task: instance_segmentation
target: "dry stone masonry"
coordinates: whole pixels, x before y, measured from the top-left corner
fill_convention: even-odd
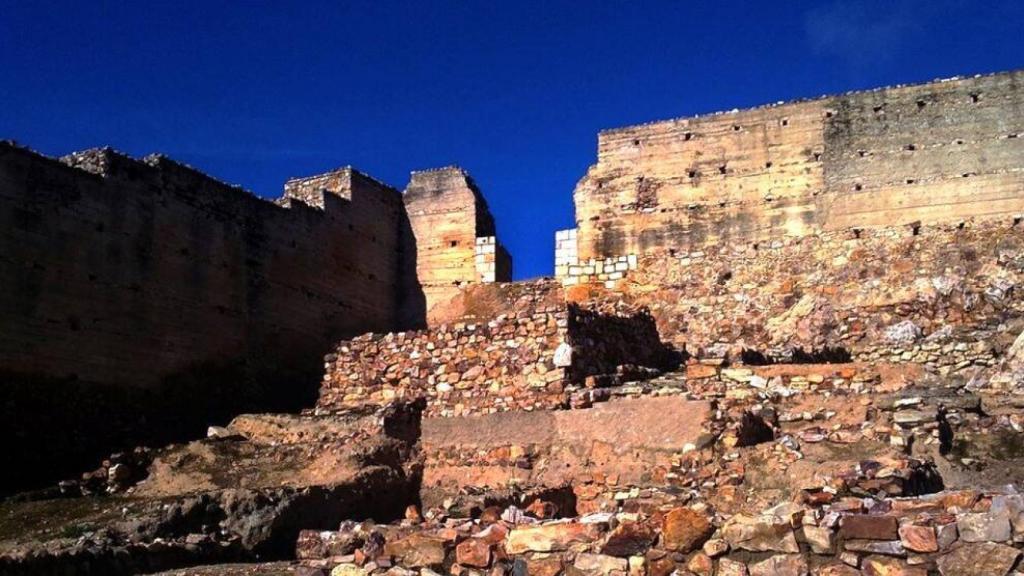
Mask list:
[[[515,307],[488,321],[448,323],[427,330],[381,334],[368,334],[341,343],[336,352],[326,357],[327,372],[318,404],[320,411],[369,404],[384,404],[397,399],[428,398],[427,414],[447,416],[513,410],[565,408],[572,392],[589,383],[592,387],[597,377],[613,377],[626,365],[662,368],[673,361],[660,342],[652,317],[644,311],[621,308],[589,309],[574,303],[557,302],[551,306],[546,295],[558,285],[542,281],[532,293],[518,300]]]

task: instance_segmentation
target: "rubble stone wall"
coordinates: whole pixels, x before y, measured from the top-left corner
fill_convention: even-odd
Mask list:
[[[588,376],[615,374],[620,366],[662,367],[674,361],[660,343],[653,318],[646,311],[617,306],[592,309],[562,302],[552,305],[545,291],[538,290],[511,312],[490,319],[446,324],[423,330],[384,334],[368,334],[341,343],[335,353],[326,356],[326,371],[317,408],[333,410],[368,404],[381,404],[397,399],[427,397],[427,415],[452,416],[518,410],[553,409],[567,407],[571,392],[588,382]]]
[[[11,456],[17,482],[31,482],[36,460],[46,457],[48,473],[62,473],[60,462],[72,469],[129,439],[133,444],[164,440],[187,429],[193,433],[243,410],[298,408],[314,400],[319,360],[334,341],[367,331],[400,328],[399,302],[403,290],[400,239],[408,226],[399,192],[350,170],[335,173],[330,184],[301,196],[295,194],[276,205],[162,157],[135,160],[106,149],[71,155],[62,162],[4,143],[0,147],[0,311],[0,369],[3,373],[3,435],[12,441]],[[315,383],[306,389],[296,389],[294,381]]]
[[[731,349],[735,358],[743,348],[777,356],[790,356],[794,350],[810,353],[836,347],[856,360],[914,362],[946,374],[979,365],[991,365],[1011,343],[1024,321],[1024,305],[1018,295],[1024,272],[1024,228],[1017,217],[972,220],[959,225],[928,225],[826,232],[765,242],[720,244],[673,255],[645,255],[612,292],[583,295],[583,299],[620,299],[650,308],[663,338],[695,355],[714,356]]]
[[[748,243],[857,227],[955,221],[968,216],[1024,213],[1024,92],[1021,88],[1024,71],[896,87],[608,130],[599,135],[598,160],[576,187],[575,200],[580,260],[666,252],[692,252],[720,243]]]
[[[424,396],[428,399],[427,415],[448,415],[509,410],[526,410],[557,407],[564,403],[565,368],[555,366],[554,355],[565,334],[568,311],[563,309],[542,311],[480,323],[444,325],[425,330],[384,334],[367,334],[342,343],[335,354],[327,356],[327,372],[318,404],[320,408],[339,408],[386,402],[396,399]]]

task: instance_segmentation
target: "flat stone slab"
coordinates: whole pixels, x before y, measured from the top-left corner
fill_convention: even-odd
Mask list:
[[[679,451],[689,444],[696,445],[711,417],[710,403],[703,401],[690,401],[675,397],[623,399],[599,404],[587,409],[550,411],[497,413],[492,415],[425,419],[422,424],[422,442],[427,451],[450,446],[489,448],[514,444],[585,444],[600,442],[613,445],[618,452],[635,449]]]

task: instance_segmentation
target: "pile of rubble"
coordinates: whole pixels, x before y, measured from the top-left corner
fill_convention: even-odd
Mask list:
[[[647,507],[639,500],[614,512],[596,512],[569,519],[551,519],[557,508],[537,499],[525,507],[485,508],[473,518],[453,516],[442,510],[430,510],[424,518],[412,507],[403,522],[386,525],[346,522],[336,531],[303,531],[296,549],[305,574],[341,576],[370,574],[409,575],[535,574],[542,575],[573,574],[666,576],[670,574],[779,576],[822,575],[923,575],[1010,574],[1024,549],[1024,497],[1011,491],[998,493],[965,490],[943,492],[911,498],[844,497],[816,503],[785,502],[755,513],[723,514],[700,502]]]

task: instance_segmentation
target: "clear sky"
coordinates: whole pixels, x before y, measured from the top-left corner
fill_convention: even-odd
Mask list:
[[[140,2],[0,0],[0,135],[54,156],[106,144],[136,156],[158,151],[266,197],[279,196],[284,180],[350,164],[401,189],[411,170],[458,163],[480,184],[497,218],[499,234],[515,258],[517,279],[552,273],[554,230],[573,226],[571,190],[595,158],[597,132],[604,128],[849,90],[1024,67],[1024,2],[963,0],[768,2],[601,2],[597,1],[307,2],[206,1]]]

